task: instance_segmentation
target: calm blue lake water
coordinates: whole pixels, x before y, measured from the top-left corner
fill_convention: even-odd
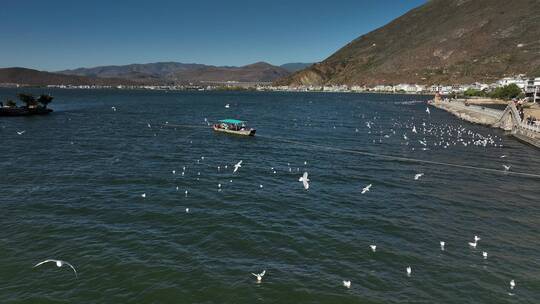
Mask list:
[[[55,96],[52,115],[40,117],[0,118],[0,207],[0,303],[537,303],[540,296],[540,179],[481,170],[487,168],[502,170],[502,165],[511,165],[510,171],[540,174],[540,151],[519,142],[500,131],[462,122],[433,107],[429,116],[422,96],[302,93],[211,92],[167,92],[95,90],[29,90],[34,93],[49,92]],[[244,138],[213,133],[204,120],[212,122],[222,118],[246,118],[257,131],[258,137]],[[69,268],[46,264],[34,269],[32,265],[49,258],[66,260],[78,268],[78,280]],[[473,169],[377,157],[387,155],[478,167]],[[310,188],[306,191],[298,180],[304,171],[309,173]],[[15,97],[16,90],[1,89],[0,98]],[[267,270],[260,285],[251,273]],[[481,237],[475,250],[468,246],[475,234]],[[232,165],[242,160],[242,167],[233,175]],[[372,183],[370,191],[361,195],[362,187]],[[351,289],[343,287],[342,280],[351,280]],[[407,277],[405,267],[412,266],[412,277]],[[440,251],[439,242],[446,241],[446,251]],[[357,154],[347,150],[358,150],[376,155]],[[508,286],[513,278],[517,285],[513,291]],[[370,244],[378,245],[375,253],[369,249]],[[417,180],[413,180],[416,173],[425,173]]]

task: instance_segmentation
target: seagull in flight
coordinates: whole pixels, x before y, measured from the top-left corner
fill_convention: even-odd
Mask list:
[[[426,113],[429,114],[430,114],[430,112],[429,107],[426,107]]]
[[[514,289],[516,285],[514,280],[512,279],[510,282],[510,289],[513,290]]]
[[[52,259],[48,259],[46,260],[41,262],[32,267],[34,268],[38,267],[41,265],[46,263],[53,262],[55,263],[57,267],[61,267],[65,265],[68,265],[74,272],[77,279],[78,275],[76,269],[69,263],[65,261]]]
[[[412,269],[409,265],[406,269],[407,276],[409,276],[410,278],[412,271]]]
[[[231,105],[227,104],[226,103],[225,108],[230,108],[230,106]]]
[[[370,189],[372,186],[372,184],[368,184],[370,185],[365,186],[362,190],[361,194],[365,194],[366,192],[370,191]]]
[[[343,280],[343,286],[347,288],[350,288],[351,286],[351,281],[349,281]]]
[[[414,126],[413,125],[412,131],[413,133],[417,133],[416,127]]]
[[[487,259],[488,255],[488,253],[484,251],[482,253],[484,259]]]
[[[233,173],[238,172],[236,171],[240,168],[243,161],[241,160],[236,164],[234,165],[234,169]]]
[[[473,241],[475,242],[470,242],[468,243],[470,247],[474,248],[474,250],[477,246],[477,241]]]
[[[115,106],[113,106],[110,108],[114,111],[116,111],[117,110]]]
[[[376,247],[378,246],[374,245],[370,245],[370,247],[372,251],[372,252],[376,252]]]
[[[505,171],[509,171],[511,167],[510,165],[502,165]]]
[[[266,270],[263,270],[262,272],[258,274],[253,273],[251,274],[257,278],[257,282],[260,283],[266,272]]]
[[[142,194],[141,195],[142,198],[146,198],[146,193],[144,193]]]
[[[481,238],[476,235],[474,237],[474,241],[477,242],[481,240]]]
[[[440,241],[440,245],[441,251],[444,251],[445,249],[445,242],[444,241]]]
[[[150,128],[151,128],[151,127],[150,123],[147,123],[147,127]]]
[[[18,136],[19,135],[23,135],[26,131],[24,130],[22,131],[17,131]]]
[[[310,180],[308,178],[308,173],[306,172],[304,172],[303,176],[299,178],[299,181],[303,183],[304,188],[307,190],[309,189],[309,182]]]
[[[417,173],[419,174],[415,174],[414,179],[415,180],[417,180],[425,174],[423,173]]]

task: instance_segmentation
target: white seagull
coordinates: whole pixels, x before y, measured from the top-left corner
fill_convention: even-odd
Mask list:
[[[372,251],[372,252],[376,252],[376,247],[378,246],[374,245],[370,245],[370,247]]]
[[[236,171],[240,168],[243,161],[241,160],[236,164],[234,165],[234,169],[233,173],[238,172]]]
[[[146,193],[144,193],[142,194],[141,195],[142,198],[146,198]]]
[[[468,243],[470,247],[475,248],[477,247],[477,241],[473,241],[475,242],[470,242]]]
[[[305,189],[308,190],[309,188],[309,182],[310,180],[308,178],[308,173],[306,172],[304,172],[303,176],[299,178],[299,182],[302,182]]]
[[[406,269],[407,276],[409,276],[410,278],[412,271],[412,269],[409,265]]]
[[[48,259],[39,263],[32,267],[34,268],[46,263],[53,262],[55,263],[57,267],[61,267],[65,265],[68,265],[74,272],[77,278],[78,276],[76,269],[69,263],[65,261],[52,259]]]
[[[351,286],[351,281],[347,281],[343,280],[343,286],[347,288],[350,288]]]
[[[414,126],[413,125],[412,131],[413,133],[417,133],[416,127]]]
[[[116,111],[116,107],[114,106],[113,106],[110,108],[114,111]]]
[[[150,123],[147,123],[147,127],[150,128],[151,128],[151,127]]]
[[[429,107],[426,107],[426,113],[429,114],[430,114],[430,112]]]
[[[477,242],[482,239],[476,235],[474,237],[474,241]]]
[[[417,173],[419,174],[415,174],[414,179],[415,180],[417,180],[425,174],[423,173]]]
[[[225,108],[230,108],[230,106],[231,105],[227,104],[226,103]]]
[[[370,191],[370,189],[372,186],[372,184],[368,184],[370,185],[365,186],[362,190],[361,194],[365,194],[366,192]]]
[[[261,283],[259,282],[261,282],[263,277],[264,277],[266,270],[263,270],[262,272],[258,274],[253,273],[251,274],[257,278],[257,282]]]
[[[510,282],[510,289],[513,290],[516,285],[514,280],[512,279]]]
[[[487,259],[488,255],[488,253],[484,251],[482,253],[484,259]]]
[[[444,251],[445,249],[445,242],[444,241],[440,241],[440,245],[441,251]]]
[[[190,209],[188,208],[186,208],[185,211],[187,213],[189,213]]]
[[[510,165],[502,165],[505,171],[509,171],[511,167]]]
[[[20,135],[24,134],[26,131],[24,130],[22,131],[17,131],[17,134]]]

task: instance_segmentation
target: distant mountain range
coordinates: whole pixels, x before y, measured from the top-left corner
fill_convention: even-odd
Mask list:
[[[18,84],[34,86],[70,84],[71,85],[95,85],[114,86],[122,84],[126,85],[135,84],[134,82],[126,79],[108,78],[100,78],[60,74],[47,72],[24,68],[14,67],[16,68],[0,68],[0,84]]]
[[[68,75],[82,76],[100,78],[118,78],[143,83],[153,82],[176,83],[188,83],[221,82],[233,81],[244,82],[272,82],[280,78],[287,76],[292,72],[299,70],[309,65],[302,63],[293,63],[280,66],[275,66],[264,62],[260,62],[240,67],[222,66],[215,66],[200,64],[188,64],[176,62],[157,62],[159,63],[136,64],[113,66],[102,66],[90,68],[80,68],[72,70],[65,70],[57,72],[61,74]]]
[[[354,40],[322,62],[277,81],[276,84],[294,85],[353,84],[363,85],[409,83],[422,83],[426,84],[443,83],[448,84],[471,83],[476,81],[491,82],[504,76],[524,73],[533,76],[540,76],[540,0],[430,0],[425,4],[409,12],[386,25]]]

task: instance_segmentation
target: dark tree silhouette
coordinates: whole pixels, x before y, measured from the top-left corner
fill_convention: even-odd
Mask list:
[[[18,96],[18,98],[24,103],[25,103],[27,107],[31,106],[32,105],[36,105],[37,103],[37,102],[33,95],[24,93],[20,93],[16,95]]]
[[[42,94],[36,101],[42,104],[44,108],[47,108],[47,105],[52,101],[54,97],[53,97],[49,95]]]

